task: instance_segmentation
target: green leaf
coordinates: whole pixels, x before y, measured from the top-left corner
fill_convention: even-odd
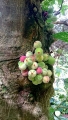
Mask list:
[[[45,0],[41,2],[42,11],[43,10],[48,10],[50,5],[51,7],[55,1],[56,0]]]
[[[49,111],[52,115],[55,111],[55,109],[51,107],[50,106]]]
[[[63,5],[61,11],[64,16],[66,10],[68,9],[68,5]]]
[[[58,3],[60,6],[63,0],[58,0]]]
[[[52,0],[51,3],[51,4],[55,4],[55,0]]]
[[[60,33],[53,34],[53,37],[57,39],[59,39],[65,42],[68,42],[68,32],[58,32]]]

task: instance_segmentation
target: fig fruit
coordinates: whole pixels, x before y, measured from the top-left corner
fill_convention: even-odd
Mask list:
[[[50,78],[52,75],[52,71],[51,70],[47,70],[47,74]]]
[[[42,43],[39,41],[35,41],[34,44],[34,48],[42,47]]]
[[[42,75],[36,75],[36,76],[32,82],[34,85],[37,85],[42,83],[42,79],[43,79]]]
[[[27,52],[26,53],[26,57],[29,57],[33,55],[34,54],[30,51],[29,51]]]
[[[27,67],[25,63],[23,62],[18,62],[19,69],[21,70],[25,70]]]
[[[43,55],[43,49],[41,48],[36,48],[35,50],[35,54],[37,57]]]
[[[35,70],[31,70],[28,72],[28,76],[33,78],[34,77],[36,76],[36,71]]]
[[[44,55],[43,53],[43,61],[47,61],[49,59],[49,55],[45,53]]]
[[[38,67],[38,63],[37,62],[33,62],[32,66],[30,67],[33,69],[37,69]]]
[[[43,83],[48,83],[50,80],[49,76],[44,76],[43,79]]]
[[[55,61],[55,58],[51,56],[49,56],[49,58],[47,62],[48,64],[53,65],[54,65]]]

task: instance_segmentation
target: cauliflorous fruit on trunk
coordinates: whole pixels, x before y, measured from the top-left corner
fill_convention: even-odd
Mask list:
[[[37,57],[43,55],[43,49],[41,48],[36,48],[35,50],[35,54]]]
[[[36,60],[36,59],[35,55],[31,55],[33,56],[30,56],[31,59],[34,63]]]
[[[43,79],[42,75],[36,75],[36,76],[32,82],[34,85],[37,85],[42,83],[42,79]]]
[[[42,43],[39,41],[35,41],[34,44],[34,48],[42,47]]]
[[[25,63],[20,61],[19,60],[18,65],[20,70],[25,70],[27,67]]]
[[[26,57],[29,57],[33,55],[34,54],[30,51],[29,51],[27,52],[26,53]]]
[[[45,68],[45,63],[43,62],[39,62],[38,65],[39,67],[44,68]]]
[[[27,66],[31,66],[33,62],[32,62],[31,58],[26,58],[24,61],[24,62]]]
[[[48,72],[46,71],[49,71],[45,68],[43,68],[42,71],[43,76],[47,75]]]
[[[40,67],[38,67],[36,71],[38,73],[36,74],[41,74],[42,72],[42,68]]]
[[[36,56],[36,61],[40,62],[43,61],[43,55],[39,56]]]
[[[26,58],[26,56],[21,56],[20,59],[21,63],[22,61],[23,63]]]
[[[43,61],[47,61],[49,59],[49,55],[45,53],[44,55],[43,53]]]
[[[48,64],[53,65],[54,65],[55,61],[55,58],[51,56],[49,56],[49,58],[47,62]]]
[[[21,71],[21,72],[23,76],[28,76],[28,70],[27,69],[23,71]]]
[[[32,66],[30,67],[33,69],[37,69],[38,67],[38,63],[37,62],[33,62]]]
[[[52,71],[51,70],[47,70],[47,74],[50,78],[52,75]]]
[[[29,77],[27,78],[31,81],[35,80],[34,79],[34,77],[27,76]]]
[[[48,83],[50,80],[49,76],[44,76],[43,79],[43,83]]]
[[[28,76],[33,78],[34,77],[36,76],[36,71],[35,70],[31,70],[28,72]]]

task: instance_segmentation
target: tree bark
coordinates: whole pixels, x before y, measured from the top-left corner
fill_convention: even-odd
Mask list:
[[[32,49],[34,41],[39,40],[42,42],[44,51],[49,52],[49,47],[53,40],[49,42],[49,38],[50,40],[51,38],[50,34],[52,34],[51,30],[47,30],[43,28],[44,24],[41,14],[40,4],[40,0],[0,0],[0,81],[1,79],[0,88],[0,92],[1,96],[0,101],[0,105],[2,109],[1,111],[1,119],[10,120],[34,120],[47,120],[49,119],[49,115],[48,111],[49,107],[49,101],[53,93],[53,88],[54,76],[52,76],[50,83],[44,87],[39,86],[35,86],[30,83],[27,78],[23,78],[18,68],[18,64],[19,58],[21,55],[27,53],[25,52]],[[53,70],[52,66],[49,66],[52,71],[54,71]],[[4,104],[6,103],[5,107],[7,107],[4,110]],[[2,114],[2,113],[4,113],[4,117]],[[35,5],[34,9],[33,6],[33,5]],[[29,96],[32,95],[32,97]],[[8,114],[8,118],[7,116]]]

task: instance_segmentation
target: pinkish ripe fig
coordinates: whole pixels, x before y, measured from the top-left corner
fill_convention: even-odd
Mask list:
[[[36,74],[41,74],[42,72],[42,68],[40,67],[38,67],[36,71],[38,73]]]
[[[21,62],[25,62],[24,61],[26,57],[27,56],[21,56],[20,59]]]
[[[21,72],[23,76],[28,76],[28,70],[27,69]]]
[[[48,83],[50,80],[49,76],[44,76],[43,79],[43,83]]]

